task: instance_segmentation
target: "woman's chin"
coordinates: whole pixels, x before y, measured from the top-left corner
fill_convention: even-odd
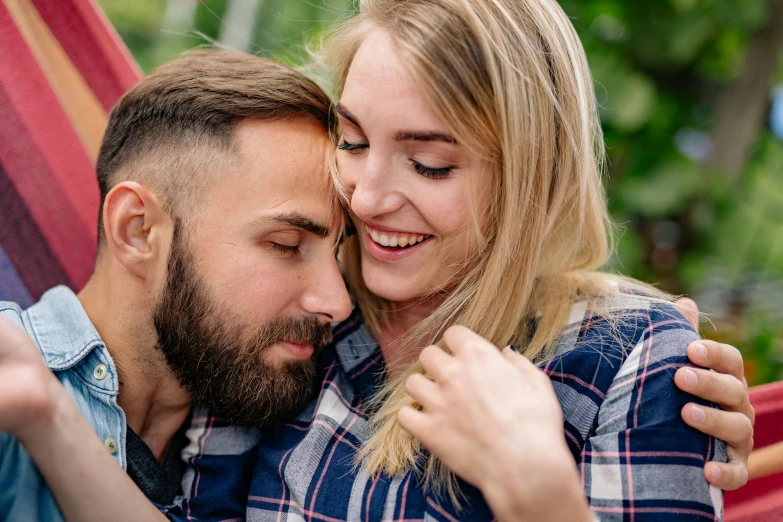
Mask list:
[[[376,275],[364,273],[364,281],[367,288],[371,293],[383,299],[393,302],[406,302],[419,299],[428,294],[427,289],[416,288],[409,284],[410,280],[405,284],[397,278],[376,277]]]
[[[384,285],[372,286],[368,286],[368,290],[377,296],[388,301],[395,302],[406,302],[418,299],[424,294],[405,290]]]

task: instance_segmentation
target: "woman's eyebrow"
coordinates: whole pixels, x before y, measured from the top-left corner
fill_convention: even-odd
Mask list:
[[[422,141],[426,142],[437,141],[455,144],[457,144],[457,140],[449,134],[437,132],[422,132],[402,131],[398,131],[393,138],[397,141]]]
[[[358,119],[340,103],[338,103],[335,109],[338,114],[344,118],[357,127],[361,128],[361,126],[358,122]]]
[[[421,141],[426,142],[439,141],[453,144],[457,144],[457,140],[449,134],[440,132],[426,132],[404,131],[398,131],[393,138],[397,141]],[[357,127],[361,128],[357,118],[346,108],[339,102],[335,108],[336,112],[341,116]]]

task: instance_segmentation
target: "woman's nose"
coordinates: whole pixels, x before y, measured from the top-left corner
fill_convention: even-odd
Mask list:
[[[363,172],[356,178],[351,195],[350,204],[351,211],[358,217],[365,219],[382,214],[393,212],[400,207],[404,198],[396,188],[393,171],[389,168],[381,169],[381,165],[375,164],[368,158]]]

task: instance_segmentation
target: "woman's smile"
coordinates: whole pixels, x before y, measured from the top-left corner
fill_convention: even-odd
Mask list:
[[[435,236],[418,232],[399,231],[378,225],[371,226],[365,222],[364,244],[368,253],[374,257],[382,261],[392,262],[407,258],[424,248]]]

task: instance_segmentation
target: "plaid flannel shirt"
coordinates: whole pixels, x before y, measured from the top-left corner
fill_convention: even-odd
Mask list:
[[[681,407],[695,398],[677,389],[672,379],[676,368],[689,364],[684,350],[698,335],[673,307],[625,297],[611,303],[611,321],[591,313],[585,302],[576,302],[553,357],[540,365],[551,379],[563,410],[565,437],[577,465],[589,504],[596,519],[606,521],[722,520],[722,492],[707,483],[702,472],[706,460],[726,461],[725,445],[685,425],[680,416]],[[446,497],[424,487],[413,471],[393,477],[382,475],[369,476],[354,466],[356,450],[368,436],[367,414],[362,407],[384,381],[384,362],[378,346],[356,309],[350,318],[335,328],[335,342],[320,356],[322,381],[319,396],[293,422],[262,431],[233,428],[205,412],[196,412],[188,433],[191,442],[184,455],[190,466],[183,481],[184,499],[167,515],[174,520],[239,521],[427,521],[492,520],[493,516],[479,491],[465,483],[460,484],[464,500],[460,510]]]

